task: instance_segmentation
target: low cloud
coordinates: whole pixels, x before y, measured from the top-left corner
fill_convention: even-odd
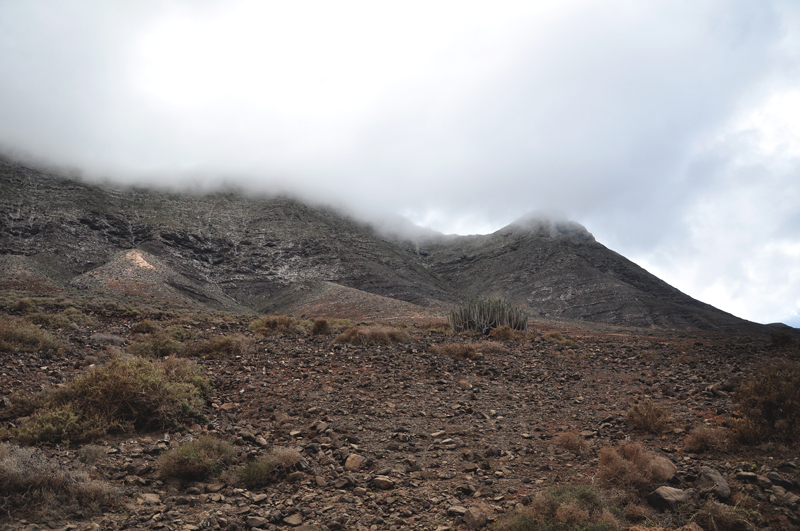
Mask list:
[[[336,205],[390,229],[397,214],[445,233],[491,232],[532,211],[557,210],[587,227],[601,243],[639,262],[688,293],[753,321],[797,320],[800,266],[793,257],[800,240],[796,162],[800,147],[799,75],[800,9],[791,1],[640,2],[571,0],[566,2],[505,4],[489,8],[477,3],[405,3],[387,7],[372,3],[146,2],[124,5],[95,2],[6,2],[0,4],[0,143],[7,150],[80,172],[87,178],[197,190],[233,184],[250,193],[289,193],[313,202]]]

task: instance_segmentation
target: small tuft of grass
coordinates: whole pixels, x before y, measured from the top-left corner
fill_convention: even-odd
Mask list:
[[[611,447],[602,448],[599,455],[599,477],[603,485],[610,487],[616,487],[637,495],[647,494],[653,489],[673,477],[677,470],[676,466],[668,459],[648,451],[639,443],[627,441],[621,444],[615,449]]]
[[[661,434],[668,430],[673,422],[672,416],[668,410],[659,406],[650,400],[645,400],[640,404],[632,406],[627,413],[627,419],[630,426],[634,429],[653,434]]]
[[[723,428],[704,426],[697,426],[692,429],[688,435],[684,444],[684,450],[689,452],[700,453],[711,451],[722,452],[726,451],[729,446],[729,436],[728,431]]]
[[[181,351],[181,344],[169,334],[164,332],[154,334],[145,336],[135,341],[128,347],[128,351],[137,356],[145,358],[163,358],[177,354]]]
[[[578,455],[584,454],[589,448],[589,444],[578,432],[568,432],[560,434],[556,439],[555,444],[560,447]]]
[[[309,332],[312,336],[326,335],[331,333],[331,327],[329,322],[325,319],[315,319],[314,323]]]
[[[154,334],[160,331],[160,326],[153,322],[149,319],[145,319],[135,324],[129,329],[132,334]]]
[[[160,456],[158,465],[160,472],[163,477],[192,481],[200,481],[212,476],[218,476],[224,468],[232,464],[236,458],[237,452],[231,443],[211,436],[205,436],[182,444],[176,448],[171,449]]]
[[[276,482],[296,468],[302,457],[296,450],[281,448],[276,448],[271,452],[247,463],[236,471],[236,475],[246,488],[251,489],[260,488]]]
[[[357,326],[349,329],[337,336],[334,341],[338,343],[345,343],[357,346],[374,345],[390,345],[396,343],[404,343],[410,341],[410,337],[408,333],[400,329],[387,326]]]

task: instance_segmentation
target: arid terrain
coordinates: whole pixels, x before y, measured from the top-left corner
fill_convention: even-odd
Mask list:
[[[0,415],[8,448],[24,434],[36,454],[16,461],[16,473],[38,459],[49,470],[86,472],[63,489],[85,482],[107,489],[101,503],[64,502],[32,485],[27,495],[38,500],[33,506],[0,482],[0,527],[12,529],[272,529],[366,530],[397,529],[444,530],[500,526],[513,510],[541,506],[542,497],[556,488],[586,487],[602,495],[615,522],[549,529],[626,529],[632,526],[699,529],[795,529],[800,524],[797,446],[771,438],[744,445],[735,434],[747,417],[736,389],[757,378],[763,368],[798,357],[797,343],[788,336],[748,335],[627,328],[530,320],[528,333],[509,332],[491,337],[452,333],[444,320],[426,317],[401,323],[384,313],[395,326],[362,323],[361,335],[346,332],[359,323],[328,319],[325,326],[298,319],[180,310],[163,311],[127,308],[115,303],[78,302],[60,297],[20,298],[5,291],[2,314],[3,351],[0,355]],[[42,417],[24,398],[60,388],[136,355],[151,365],[168,359],[198,365],[208,385],[194,420],[171,429],[111,430],[91,441],[62,440],[45,426],[22,432]],[[230,444],[234,453],[203,479],[179,479],[163,457],[207,436]],[[265,484],[248,488],[237,470],[260,457],[281,454],[289,462]],[[631,482],[619,468],[625,444],[644,454],[637,467],[659,464],[661,471]],[[680,489],[686,499],[670,508],[648,495],[660,485]],[[9,332],[29,325],[47,336],[31,347]],[[709,469],[731,489],[708,483]],[[572,522],[561,507],[558,518]]]

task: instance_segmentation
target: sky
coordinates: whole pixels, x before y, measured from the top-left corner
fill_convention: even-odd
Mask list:
[[[444,233],[490,233],[533,211],[581,222],[598,240],[691,296],[741,317],[762,323],[783,322],[800,328],[800,2],[793,0],[581,0],[505,2],[435,1],[374,2],[322,1],[80,1],[0,0],[0,151],[79,173],[85,178],[201,191],[232,184],[250,193],[286,194],[346,209],[365,219],[402,217]]]

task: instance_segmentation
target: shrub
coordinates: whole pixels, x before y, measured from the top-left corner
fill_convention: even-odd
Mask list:
[[[672,423],[672,417],[668,410],[660,407],[650,400],[645,400],[639,405],[635,405],[630,408],[627,414],[628,423],[635,429],[649,433],[656,434],[661,434],[668,430]]]
[[[340,343],[346,343],[358,346],[371,345],[389,345],[395,343],[402,343],[407,342],[411,339],[406,332],[397,328],[385,326],[358,326],[349,329],[337,336],[334,341]]]
[[[453,309],[448,316],[448,321],[455,332],[475,331],[481,334],[488,334],[491,330],[503,326],[516,330],[527,331],[528,323],[528,318],[522,310],[503,301],[497,300],[473,299]]]
[[[38,450],[33,448],[22,448],[5,443],[0,443],[0,506],[6,515],[30,514],[48,516],[59,511],[65,516],[80,511],[90,514],[99,513],[101,508],[114,500],[114,492],[105,482],[93,480],[84,472],[67,468],[55,459],[49,459]]]
[[[482,354],[478,353],[473,345],[463,344],[446,344],[448,345],[438,346],[434,345],[429,349],[432,354],[440,356],[448,356],[457,359],[478,359],[482,357]]]
[[[249,490],[266,486],[279,480],[286,475],[298,465],[302,458],[300,454],[295,450],[280,448],[276,448],[271,452],[247,463],[236,472],[237,477]]]
[[[185,346],[181,353],[182,356],[192,357],[213,358],[222,358],[227,357],[240,356],[250,351],[253,347],[253,341],[240,334],[232,336],[227,336],[217,337],[197,343]]]
[[[611,531],[621,528],[614,514],[615,508],[609,504],[597,488],[587,485],[561,485],[537,494],[531,504],[499,520],[493,529],[500,531]]]
[[[476,350],[480,353],[487,354],[499,354],[508,352],[507,348],[503,344],[493,341],[478,341],[475,345]]]
[[[299,335],[305,333],[311,325],[311,322],[284,315],[270,315],[254,320],[249,326],[249,330],[263,336],[278,335]]]
[[[159,331],[160,327],[149,319],[146,319],[135,324],[131,327],[130,332],[134,334],[153,334]]]
[[[331,333],[331,327],[328,321],[324,319],[316,319],[309,333],[313,336],[323,335]]]
[[[34,324],[29,323],[21,319],[14,318],[0,319],[0,352],[19,352],[56,351],[63,347],[61,343],[50,334]]]
[[[560,434],[556,439],[555,444],[559,447],[570,451],[576,454],[583,454],[588,450],[589,446],[588,442],[578,433],[574,432],[568,432]]]
[[[29,298],[24,298],[16,301],[9,307],[13,311],[23,313],[31,313],[37,311],[38,307],[35,301]]]
[[[131,353],[137,356],[151,358],[162,358],[179,353],[181,349],[181,344],[166,333],[159,333],[135,341],[127,348]]]
[[[130,359],[116,359],[101,367],[96,367],[63,387],[44,395],[34,414],[13,433],[16,438],[26,443],[67,441],[80,442],[95,439],[105,434],[136,429],[140,430],[173,429],[202,418],[199,408],[202,404],[201,394],[208,392],[208,384],[199,374],[198,367],[185,360],[170,359],[161,361],[134,358]]]
[[[236,457],[236,451],[231,443],[223,440],[208,436],[204,436],[181,445],[162,454],[158,464],[161,475],[165,477],[172,477],[183,480],[202,480],[212,476],[218,476],[225,466],[232,464]]]
[[[548,341],[558,343],[564,346],[569,347],[575,347],[577,344],[573,340],[565,338],[563,336],[560,332],[556,331],[544,334],[544,339]]]
[[[488,335],[491,338],[497,340],[515,340],[520,339],[525,337],[525,333],[519,330],[512,329],[509,325],[504,325],[499,327],[498,327],[491,330]]]
[[[610,447],[602,448],[599,455],[599,478],[605,486],[622,488],[627,491],[633,491],[637,494],[648,493],[661,484],[673,477],[677,470],[675,465],[668,459],[645,450],[640,443],[626,441],[619,445],[617,449]]]
[[[744,417],[737,430],[739,438],[745,443],[756,444],[770,440],[792,444],[800,439],[800,363],[784,363],[761,370],[755,379],[744,382],[736,392],[735,396],[741,407]]]
[[[691,452],[700,453],[708,451],[725,451],[728,447],[729,440],[728,433],[724,428],[720,428],[704,426],[697,426],[691,430],[686,439],[684,446],[684,450]]]

